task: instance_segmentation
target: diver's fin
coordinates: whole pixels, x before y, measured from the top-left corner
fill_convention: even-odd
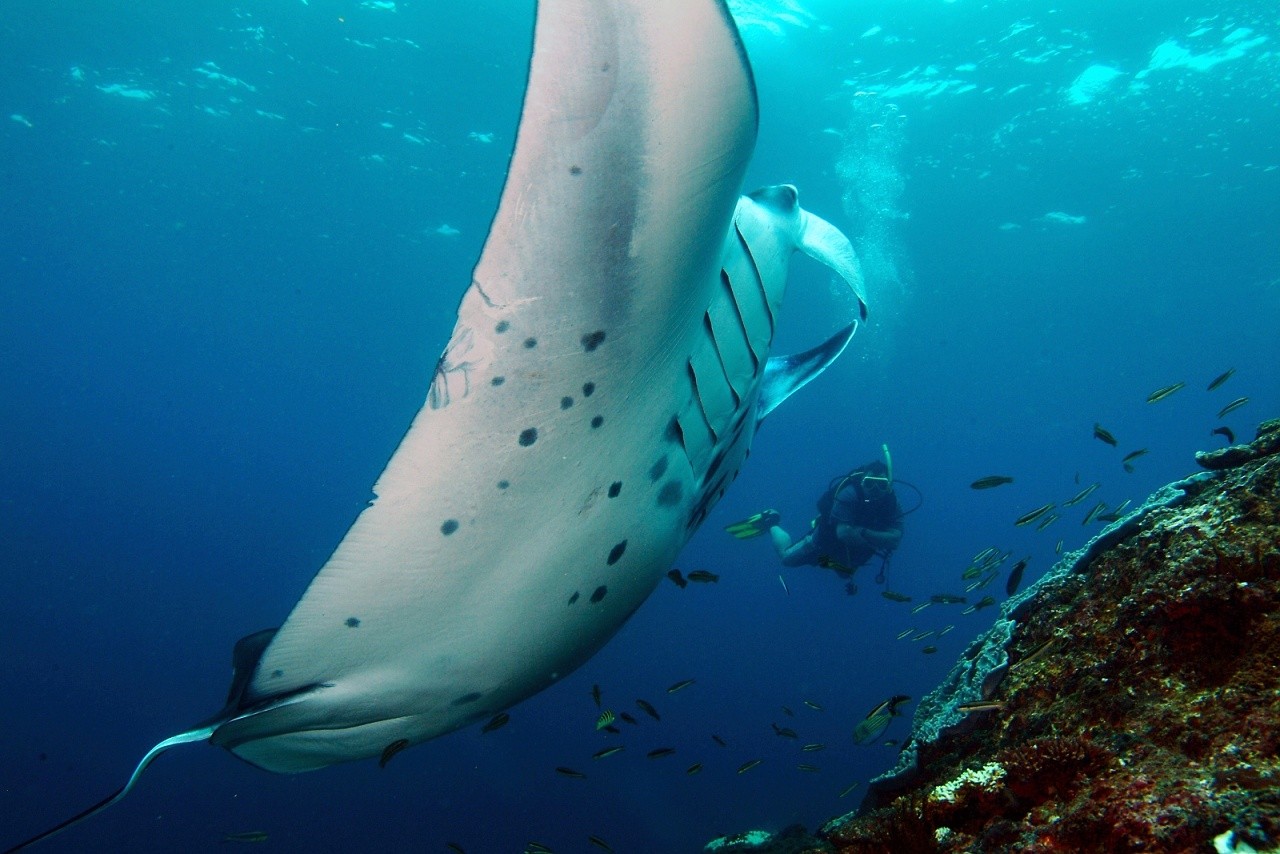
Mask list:
[[[767,361],[760,393],[756,420],[762,420],[788,397],[813,379],[838,358],[851,339],[857,327],[856,320],[825,342],[803,353],[771,357]]]
[[[726,531],[736,538],[745,539],[756,537],[777,524],[780,520],[780,514],[776,511],[771,509],[763,511],[745,519],[731,524],[725,527]]]
[[[11,854],[55,835],[89,817],[108,808],[121,800],[130,792],[143,772],[159,755],[171,747],[192,742],[207,740],[212,734],[217,725],[209,725],[178,734],[162,741],[149,750],[139,763],[125,785],[103,800],[53,827],[10,848],[5,849],[4,854]]]

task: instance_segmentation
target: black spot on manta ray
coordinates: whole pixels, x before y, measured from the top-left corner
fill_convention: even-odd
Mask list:
[[[458,521],[454,519],[448,519],[442,524],[440,529],[442,534],[447,536],[452,534],[458,529],[459,525]]]
[[[346,619],[345,621],[345,625],[350,628],[355,628],[360,626],[361,622],[359,619],[353,616]]]
[[[656,500],[658,505],[664,507],[668,507],[673,506],[679,502],[683,495],[683,487],[679,481],[673,480],[668,482],[662,487]]]
[[[585,382],[582,388],[582,392],[584,397],[589,397],[593,394],[595,390],[595,386],[594,382]]]
[[[567,605],[572,605],[576,603],[580,596],[579,592],[575,591],[571,596],[568,601]]]
[[[479,692],[471,692],[455,699],[451,703],[452,706],[459,706],[471,703],[482,698],[483,694]]]
[[[523,342],[523,346],[527,349],[534,349],[537,345],[537,339],[532,337],[528,337]]]
[[[505,376],[494,376],[491,380],[491,385],[496,387],[502,385],[505,381]]]
[[[669,463],[668,457],[664,455],[657,460],[651,467],[649,474],[652,482],[656,482],[664,475],[667,470]]]
[[[606,337],[606,332],[602,329],[582,335],[581,342],[586,352],[592,352],[598,348],[604,341]]]
[[[611,550],[607,559],[607,565],[613,566],[623,555],[626,549],[627,543],[625,539],[615,545]]]
[[[506,490],[510,485],[509,481],[505,480],[501,480],[497,483],[497,487],[501,490]]]
[[[278,678],[282,678],[284,671],[280,669],[272,670],[271,677],[272,679]]]
[[[590,423],[592,428],[596,429],[602,426],[604,420],[602,416],[596,415],[598,416],[593,417]]]
[[[601,584],[592,594],[589,601],[593,604],[598,603],[604,599],[607,594],[607,586]]]
[[[538,432],[536,428],[527,428],[519,434],[519,444],[523,446],[530,446],[536,442],[538,436]]]
[[[623,485],[621,481],[615,481],[610,486],[608,490],[608,497],[612,498],[616,498],[620,493]]]
[[[506,332],[511,327],[508,321],[503,320],[498,322],[495,326],[495,332],[500,334]]]
[[[575,175],[581,175],[583,170],[580,166],[574,165],[569,168],[570,174]]]
[[[572,397],[569,396],[561,397],[560,406],[561,410],[566,410],[572,407],[574,402]]]

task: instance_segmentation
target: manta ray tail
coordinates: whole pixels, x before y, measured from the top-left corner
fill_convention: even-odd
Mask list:
[[[53,836],[70,827],[104,810],[120,801],[129,793],[148,766],[162,753],[172,747],[182,744],[209,739],[216,727],[211,725],[184,732],[166,739],[157,744],[146,753],[124,785],[106,798],[79,813],[44,831],[12,847],[5,849],[4,854],[11,854]]]

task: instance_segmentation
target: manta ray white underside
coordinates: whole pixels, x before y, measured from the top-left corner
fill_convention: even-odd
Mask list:
[[[747,58],[723,0],[542,0],[518,137],[499,209],[423,407],[375,486],[376,499],[364,510],[280,629],[252,635],[236,646],[236,676],[225,708],[209,722],[156,745],[119,792],[38,840],[122,798],[157,753],[175,744],[207,739],[268,770],[296,772],[400,749],[491,716],[557,681],[596,652],[643,602],[742,466],[760,418],[834,360],[852,336],[858,318],[809,353],[769,358],[791,255],[799,249],[829,264],[850,284],[860,313],[866,308],[856,256],[841,232],[798,206],[795,188],[783,185],[738,197],[757,128],[756,100]]]

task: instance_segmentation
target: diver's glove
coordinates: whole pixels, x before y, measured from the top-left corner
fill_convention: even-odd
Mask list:
[[[776,510],[768,509],[738,522],[733,523],[725,527],[726,532],[739,539],[747,539],[755,537],[763,533],[780,522],[781,516]]]

